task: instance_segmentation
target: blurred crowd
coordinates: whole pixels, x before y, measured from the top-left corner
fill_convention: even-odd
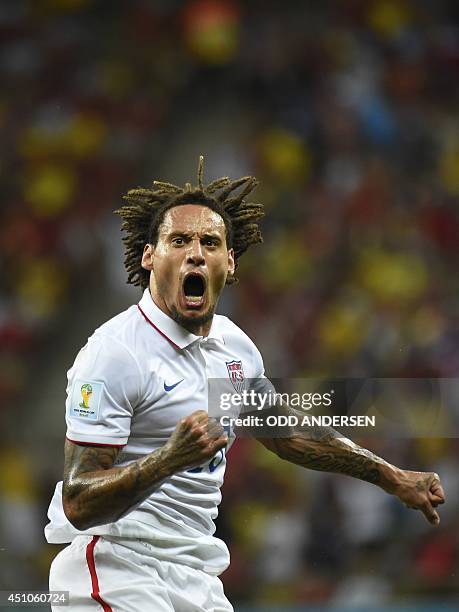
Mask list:
[[[239,285],[227,289],[221,306],[256,342],[264,356],[267,374],[276,377],[366,377],[455,378],[459,372],[459,213],[459,9],[454,0],[343,0],[303,1],[163,0],[18,0],[0,3],[0,169],[2,200],[0,210],[0,457],[0,584],[25,588],[46,588],[47,568],[56,548],[45,545],[41,531],[52,486],[59,477],[64,423],[63,404],[52,407],[60,436],[45,438],[50,415],[42,414],[35,435],[56,446],[54,469],[41,473],[34,450],[22,441],[36,400],[51,385],[41,360],[59,370],[62,393],[68,364],[52,348],[56,339],[68,335],[78,314],[74,304],[97,304],[106,294],[127,305],[138,295],[125,289],[119,223],[112,213],[126,189],[160,179],[175,182],[193,181],[199,153],[206,154],[206,179],[253,174],[261,180],[254,197],[265,204],[264,243],[241,259]],[[227,594],[235,602],[295,604],[382,605],[403,601],[458,601],[459,538],[459,443],[452,437],[363,440],[375,451],[403,467],[439,471],[450,501],[442,510],[442,525],[436,530],[375,487],[348,478],[305,471],[272,457],[257,443],[243,438],[232,448],[217,532],[230,544],[233,564],[223,576]],[[459,408],[442,414],[448,431],[457,431]]]

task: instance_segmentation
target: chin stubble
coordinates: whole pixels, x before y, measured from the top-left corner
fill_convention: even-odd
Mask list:
[[[188,328],[195,328],[200,326],[210,321],[213,317],[215,308],[211,308],[204,314],[198,317],[194,318],[190,318],[180,314],[174,305],[171,309],[171,318],[177,323],[183,327]]]

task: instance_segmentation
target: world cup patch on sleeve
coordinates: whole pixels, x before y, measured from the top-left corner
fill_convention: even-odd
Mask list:
[[[99,410],[104,383],[84,380],[76,380],[73,384],[71,395],[69,413],[71,417],[77,417],[92,420],[97,420],[99,416]]]

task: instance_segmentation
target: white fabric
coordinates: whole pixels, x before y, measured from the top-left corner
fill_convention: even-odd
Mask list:
[[[240,361],[246,379],[263,376],[262,359],[253,342],[226,317],[215,315],[209,335],[204,338],[193,335],[177,324],[155,305],[147,288],[138,306],[133,306],[98,328],[78,355],[68,374],[67,403],[66,407],[67,437],[71,440],[84,443],[124,445],[117,459],[117,465],[125,465],[161,447],[168,439],[179,419],[197,410],[208,410],[208,379],[226,379],[231,387],[227,363]],[[139,538],[155,546],[157,558],[166,559],[173,555],[177,561],[213,574],[220,574],[230,562],[226,544],[213,536],[226,463],[226,451],[220,451],[213,459],[197,469],[179,472],[166,481],[149,497],[116,522],[81,531],[76,530],[65,517],[62,506],[62,483],[58,483],[48,513],[50,523],[44,528],[47,541],[53,543],[71,542],[75,536],[82,533],[124,538]],[[91,392],[89,399],[82,394],[89,384]]]
[[[124,540],[110,541],[102,537],[95,543],[92,554],[87,551],[93,537],[79,536],[68,546],[58,554],[51,565],[49,585],[50,590],[60,590],[69,591],[69,606],[64,608],[70,612],[100,612],[111,608],[113,612],[137,612],[141,610],[159,612],[232,612],[233,608],[225,596],[221,581],[216,577],[199,570],[176,563],[156,560],[142,544],[138,544],[139,550],[133,550],[130,543]],[[94,574],[97,578],[97,593],[104,604],[90,596],[95,587]],[[92,577],[87,558],[90,563],[94,562]],[[63,607],[52,607],[54,612],[60,612]]]

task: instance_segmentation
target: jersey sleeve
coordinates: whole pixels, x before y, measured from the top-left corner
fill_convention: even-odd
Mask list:
[[[267,397],[272,394],[276,393],[275,387],[269,378],[266,377],[263,359],[260,352],[254,343],[252,343],[253,355],[253,369],[254,375],[250,382],[250,389],[255,391],[256,394],[261,394]]]
[[[130,427],[134,408],[140,396],[141,382],[141,373],[136,360],[130,351],[116,339],[96,334],[89,339],[85,347],[81,350],[68,374],[66,409],[67,437],[70,441],[86,444],[97,444],[122,446],[126,444],[130,434]]]

